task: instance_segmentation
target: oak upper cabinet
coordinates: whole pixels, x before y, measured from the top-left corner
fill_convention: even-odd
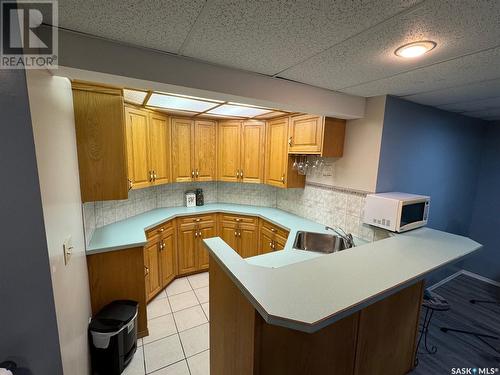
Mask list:
[[[131,182],[132,188],[141,188],[170,182],[170,131],[168,117],[150,111],[127,106],[125,107],[126,127],[127,158],[128,160],[128,177]]]
[[[174,182],[209,181],[216,181],[216,122],[207,120],[194,120],[187,118],[172,118],[172,173]]]
[[[345,134],[345,120],[327,117],[311,115],[304,115],[290,116],[288,140],[288,153],[305,155],[309,154],[327,157],[341,157],[343,153],[343,149]]]
[[[219,121],[218,128],[219,133],[218,140],[218,179],[222,181],[234,182],[257,183],[264,183],[264,166],[265,156],[264,152],[265,130],[265,122],[256,120],[239,121],[237,120]]]
[[[240,160],[241,156],[240,149],[240,145],[241,139],[240,135],[241,129],[241,121],[237,120],[228,120],[218,122],[218,180],[230,182],[239,182]]]
[[[265,133],[266,131],[265,122],[256,120],[248,120],[241,123],[241,145],[240,178],[242,182],[249,183],[264,183],[265,146]]]
[[[292,170],[293,158],[288,156],[288,144],[289,116],[268,121],[267,126],[267,141],[265,155],[266,155],[265,182],[270,185],[283,188],[301,187],[305,187],[305,176],[299,175],[296,170]]]
[[[171,182],[171,135],[169,119],[168,117],[161,114],[151,112],[149,115],[149,139],[150,161],[150,167],[153,173],[153,184],[157,185]]]
[[[216,147],[217,143],[216,134],[216,127],[217,123],[215,121],[207,120],[194,120],[194,163],[193,168],[195,171],[195,177],[196,181],[216,181]]]
[[[93,85],[82,82],[73,81],[72,86],[76,136],[82,202],[127,199],[129,186],[127,172],[127,164],[125,144],[125,130],[123,93],[121,89]]]

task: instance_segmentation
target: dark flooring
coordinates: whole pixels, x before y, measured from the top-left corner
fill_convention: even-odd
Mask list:
[[[452,368],[493,368],[492,372],[486,374],[499,374],[500,360],[500,354],[496,352],[478,339],[473,336],[450,332],[445,333],[441,331],[439,327],[447,327],[473,331],[500,336],[500,288],[465,275],[460,275],[449,282],[433,290],[448,300],[451,306],[451,310],[444,312],[435,312],[431,322],[428,338],[428,346],[436,345],[438,353],[432,354],[426,353],[422,340],[418,352],[419,365],[410,373],[413,375],[452,374]],[[497,304],[471,304],[469,299],[495,300]],[[500,340],[486,339],[495,348],[500,351]],[[423,321],[424,309],[421,314],[421,322]]]

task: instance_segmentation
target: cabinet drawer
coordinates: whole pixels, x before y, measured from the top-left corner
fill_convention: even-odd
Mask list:
[[[224,214],[220,214],[220,217],[222,221],[226,222],[235,223],[256,224],[258,219],[255,217],[250,216],[234,215]]]
[[[262,227],[265,228],[273,233],[278,235],[286,239],[288,236],[289,232],[284,229],[273,224],[265,220],[262,220]]]
[[[185,224],[200,223],[205,222],[216,221],[216,217],[215,214],[208,214],[204,215],[198,215],[183,217],[178,219],[178,220],[181,224]]]
[[[154,237],[162,234],[169,229],[173,229],[173,220],[172,220],[161,224],[153,228],[146,231],[146,236],[148,240]]]

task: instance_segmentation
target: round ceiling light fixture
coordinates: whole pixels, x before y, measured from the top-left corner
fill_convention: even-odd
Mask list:
[[[435,48],[437,44],[433,41],[418,41],[403,45],[396,49],[394,53],[399,57],[408,58],[413,58],[418,57],[430,51]]]

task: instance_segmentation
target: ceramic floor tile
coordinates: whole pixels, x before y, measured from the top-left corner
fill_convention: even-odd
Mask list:
[[[167,297],[170,301],[171,309],[175,312],[184,309],[195,306],[195,305],[199,304],[198,300],[193,290],[188,292],[182,293]]]
[[[201,304],[205,303],[209,301],[209,286],[193,290],[195,294]]]
[[[210,375],[209,354],[209,350],[206,351],[198,354],[194,356],[187,359],[191,375]]]
[[[204,287],[209,285],[209,275],[208,271],[203,273],[197,274],[189,276],[188,275],[188,280],[191,285],[193,289]]]
[[[167,296],[165,289],[161,291],[152,301],[155,301],[161,299],[165,299]]]
[[[166,367],[152,373],[150,374],[153,375],[190,375],[189,369],[186,360],[181,361]]]
[[[209,324],[207,323],[181,332],[179,333],[181,341],[186,357],[190,357],[196,354],[203,352],[209,348]]]
[[[176,294],[178,294],[193,290],[192,289],[191,286],[188,281],[188,280],[185,276],[184,278],[180,278],[175,280],[170,284],[169,284],[165,290],[168,297]]]
[[[169,336],[173,334],[177,333],[175,323],[172,314],[168,314],[148,321],[148,326],[149,336],[144,337],[143,340],[144,345],[156,340]]]
[[[210,320],[209,313],[209,302],[201,304],[202,308],[205,313],[206,316],[208,320]]]
[[[179,336],[176,334],[154,342],[149,344],[144,345],[144,352],[146,368],[146,372],[149,373],[184,359],[184,355],[180,341]]]
[[[141,347],[137,349],[137,350],[128,366],[123,371],[122,375],[145,375],[144,358],[143,351],[142,347]]]
[[[138,348],[142,346],[143,344],[143,339],[141,338],[139,339],[137,339],[137,346]]]
[[[179,332],[189,329],[202,324],[206,323],[207,321],[206,317],[200,305],[198,305],[193,307],[176,312],[173,313],[177,328]]]
[[[169,303],[167,298],[163,298],[161,299],[156,299],[150,302],[147,306],[147,314],[148,320],[152,319],[171,313],[171,311]]]

